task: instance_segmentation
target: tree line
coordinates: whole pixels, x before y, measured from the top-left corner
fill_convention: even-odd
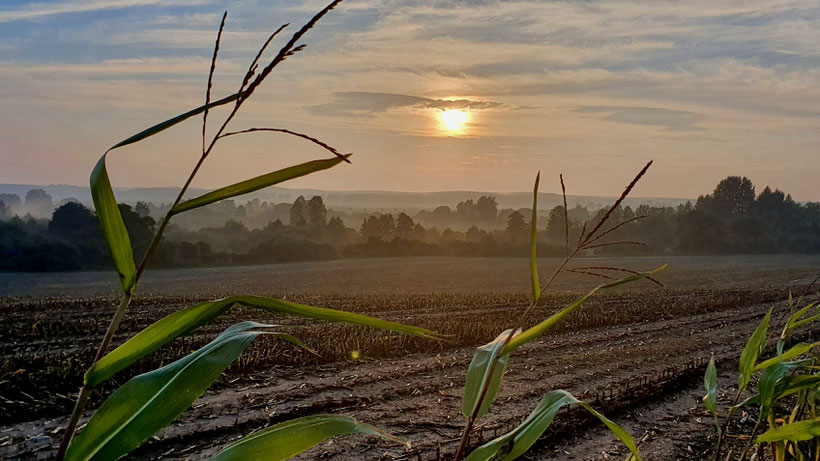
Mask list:
[[[287,206],[250,202],[243,209],[276,215],[260,227],[252,228],[240,216],[226,220],[222,225],[193,229],[171,224],[153,263],[156,267],[179,267],[258,264],[350,258],[399,256],[524,256],[528,255],[530,209],[500,210],[493,196],[460,202],[454,209],[444,206],[412,216],[404,212],[366,214],[357,228],[348,227],[338,213],[327,209],[320,195],[307,199],[301,196]],[[591,254],[608,255],[820,253],[820,202],[798,203],[782,191],[766,187],[758,194],[749,178],[734,176],[722,180],[711,193],[676,207],[625,206],[613,211],[612,222],[621,224],[606,241],[623,243],[598,247]],[[54,210],[49,220],[8,215],[9,206],[0,199],[0,271],[36,271],[98,269],[107,268],[110,261],[94,212],[76,201],[67,201]],[[574,242],[584,230],[599,221],[607,209],[590,210],[580,204],[566,210],[560,205],[539,214],[538,251],[541,256],[563,256],[567,240]],[[138,259],[151,241],[157,222],[151,215],[158,208],[140,201],[135,207],[119,205],[131,237],[135,255]],[[446,222],[455,218],[477,223],[464,230],[425,225],[420,222]],[[45,204],[45,199],[37,191],[26,202]],[[231,203],[222,206],[232,210],[240,209]]]

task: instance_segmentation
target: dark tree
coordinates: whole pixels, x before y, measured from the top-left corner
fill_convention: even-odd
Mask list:
[[[402,211],[397,217],[396,222],[396,226],[395,233],[396,237],[408,239],[412,238],[415,223],[412,218]]]
[[[707,210],[722,215],[744,215],[750,212],[753,206],[755,199],[755,188],[751,181],[746,177],[730,176],[718,183],[712,195],[712,200],[707,206]]]
[[[498,213],[498,206],[494,196],[481,196],[476,203],[475,208],[475,217],[479,220],[486,222],[491,222],[496,220]]]
[[[98,234],[98,224],[97,220],[89,209],[80,203],[73,202],[69,202],[54,210],[51,221],[49,223],[48,230],[51,234],[69,241],[73,241],[93,235]]]
[[[327,223],[327,210],[321,196],[313,196],[307,204],[307,213],[310,226],[316,228],[324,228]]]
[[[509,215],[507,225],[505,230],[509,238],[514,242],[520,242],[526,239],[528,231],[527,224],[523,215],[519,211],[515,211]]]
[[[307,227],[307,201],[303,196],[299,196],[295,201],[290,210],[290,225],[298,228],[302,228]]]

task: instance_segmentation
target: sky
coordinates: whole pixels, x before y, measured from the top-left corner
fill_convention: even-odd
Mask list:
[[[558,173],[564,174],[569,194],[614,196],[649,159],[656,162],[634,191],[634,196],[693,197],[710,192],[719,180],[730,175],[748,176],[761,191],[766,184],[789,192],[798,200],[820,200],[820,3],[810,1],[667,2],[663,1],[432,1],[348,0],[327,16],[301,40],[307,47],[278,66],[228,128],[275,127],[306,133],[352,155],[352,162],[284,185],[332,190],[386,190],[409,191],[466,190],[505,192],[530,190],[537,170],[542,172],[542,192],[559,192]],[[1,1],[0,5],[0,183],[85,185],[96,160],[109,146],[149,126],[202,104],[215,37],[223,11],[229,10],[214,79],[214,98],[236,91],[251,59],[270,33],[284,23],[292,24],[272,43],[267,60],[325,3],[259,0],[63,0],[36,2]],[[181,185],[201,153],[201,118],[196,118],[141,143],[113,152],[108,163],[112,184],[121,187]],[[304,140],[282,134],[255,133],[221,140],[192,185],[211,189],[310,159],[326,158],[328,153]],[[215,110],[209,117],[210,134],[226,114]]]

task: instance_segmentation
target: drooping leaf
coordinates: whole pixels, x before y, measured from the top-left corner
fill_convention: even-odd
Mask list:
[[[541,289],[538,275],[537,260],[537,199],[540,176],[540,171],[536,176],[533,194],[533,199],[532,214],[530,228],[531,249],[530,262],[530,271],[532,298],[532,302],[533,304],[537,303],[539,298]]]
[[[462,403],[462,413],[470,419],[475,414],[476,419],[483,417],[488,411],[498,392],[509,361],[509,355],[498,356],[509,337],[513,332],[511,328],[500,334],[496,339],[489,343],[477,348],[467,372],[466,381]],[[476,411],[480,399],[481,401],[480,408]],[[520,333],[520,328],[516,333]]]
[[[390,331],[431,338],[440,338],[435,332],[421,328],[410,326],[362,315],[332,309],[320,308],[292,303],[276,299],[256,296],[236,296],[218,300],[205,302],[175,312],[163,318],[141,331],[97,362],[88,370],[84,378],[86,386],[95,387],[115,374],[141,358],[176,338],[188,333],[218,317],[235,304],[266,310],[272,312],[335,322],[343,322],[367,326]]]
[[[209,104],[200,106],[187,112],[157,124],[150,127],[112,146],[109,151],[137,142],[154,135],[171,127],[191,117],[198,115],[206,110],[226,104],[237,100],[240,94],[236,93],[221,99],[209,103]]]
[[[799,343],[795,345],[787,351],[778,356],[769,359],[759,363],[752,370],[757,371],[765,369],[780,361],[787,361],[796,358],[809,352],[815,347],[820,346],[820,342],[811,344]]]
[[[333,167],[348,158],[351,154],[326,159],[311,161],[279,170],[212,191],[201,196],[179,203],[171,210],[171,214],[177,214],[207,205],[225,199],[249,193],[279,183]]]
[[[66,455],[66,460],[105,460],[116,459],[128,453],[159,430],[172,422],[204,393],[207,389],[258,335],[267,333],[256,329],[268,326],[252,322],[244,322],[229,327],[213,341],[191,354],[161,368],[132,378],[110,396],[95,413],[86,426],[71,444]]]
[[[541,400],[533,412],[517,427],[508,433],[488,442],[474,450],[465,460],[470,461],[508,461],[513,460],[524,454],[538,439],[547,429],[560,409],[565,405],[576,404],[587,410],[607,426],[610,431],[624,443],[636,461],[640,461],[638,450],[631,436],[619,426],[592,408],[587,404],[578,400],[566,391],[558,390],[549,393]]]
[[[113,260],[124,293],[131,293],[136,282],[136,272],[131,243],[115,198],[106,167],[106,159],[109,152],[120,147],[137,142],[160,132],[193,116],[197,115],[210,108],[235,101],[239,95],[235,94],[199,107],[146,129],[114,145],[101,156],[92,172],[90,180],[90,187],[96,213]]]
[[[787,440],[792,441],[802,441],[811,440],[820,436],[820,417],[815,419],[796,422],[783,425],[770,430],[760,435],[755,441],[755,443],[775,442]]]
[[[704,377],[704,385],[707,393],[703,399],[704,405],[714,416],[717,416],[716,396],[717,382],[717,374],[714,355],[712,356],[706,370]]]
[[[397,442],[409,448],[409,443],[396,437],[392,436],[373,426],[359,422],[352,418],[336,415],[325,414],[304,417],[284,422],[253,433],[231,444],[210,459],[214,461],[242,461],[261,460],[278,461],[287,459],[300,453],[334,436],[359,434],[364,435],[373,435]]]
[[[110,182],[106,166],[106,153],[100,158],[91,174],[90,181],[91,192],[98,220],[105,239],[110,250],[123,292],[129,295],[133,290],[136,280],[136,271],[131,243],[129,236],[115,198]]]
[[[742,352],[739,364],[740,375],[738,381],[738,389],[742,391],[748,386],[756,363],[759,356],[766,344],[766,338],[769,324],[773,309],[772,307],[766,315],[748,341]]]
[[[506,355],[518,348],[536,339],[573,311],[582,305],[588,299],[600,290],[612,288],[639,280],[643,279],[665,269],[667,266],[665,265],[652,271],[639,273],[613,282],[597,286],[588,293],[557,313],[540,323],[530,328],[518,335],[503,348],[501,355]]]

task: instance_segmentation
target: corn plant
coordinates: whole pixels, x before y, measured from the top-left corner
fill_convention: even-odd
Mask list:
[[[717,424],[717,443],[715,451],[715,460],[720,460],[722,443],[726,437],[733,414],[740,408],[756,407],[759,412],[757,421],[738,459],[745,460],[750,456],[762,460],[767,447],[774,461],[796,460],[801,461],[817,461],[820,457],[820,375],[819,357],[815,351],[820,342],[810,343],[800,342],[785,350],[788,341],[793,332],[820,319],[820,307],[815,302],[798,309],[799,299],[796,303],[790,293],[788,302],[789,310],[785,323],[776,344],[776,355],[760,362],[760,356],[766,346],[773,310],[769,310],[749,339],[742,352],[739,362],[738,392],[728,411],[723,429]],[[704,398],[704,404],[718,423],[718,411],[715,398],[717,386],[717,374],[713,356],[704,378],[707,394]],[[754,387],[750,385],[756,376],[756,393],[738,403],[743,392]],[[735,460],[734,453],[731,449],[726,460]],[[758,436],[758,431],[764,427],[766,431]]]
[[[109,353],[108,347],[134,295],[136,287],[172,216],[230,198],[349,162],[350,154],[341,154],[331,146],[310,136],[281,128],[256,128],[228,131],[229,123],[275,67],[304,48],[300,41],[304,34],[342,0],[335,0],[303,25],[260,71],[260,62],[268,45],[286,26],[279,27],[264,43],[251,63],[237,91],[220,99],[211,101],[211,89],[227,12],[223,15],[215,43],[203,105],[144,130],[116,144],[102,155],[91,174],[91,190],[98,220],[111,253],[122,291],[121,301],[102,340],[93,363],[87,372],[56,458],[75,460],[98,460],[115,459],[127,454],[183,413],[259,335],[269,335],[302,346],[297,337],[275,330],[276,325],[242,322],[229,327],[208,344],[187,356],[155,370],[136,376],[111,394],[97,410],[77,437],[73,437],[91,390],[157,349],[211,321],[237,304],[279,314],[293,315],[333,322],[344,322],[429,338],[438,338],[437,334],[429,330],[342,311],[302,305],[265,297],[237,296],[205,302],[174,312],[146,328]],[[201,155],[158,228],[140,263],[136,265],[129,237],[108,177],[106,158],[111,151],[143,140],[202,113],[202,146]],[[183,200],[185,193],[202,165],[220,140],[226,137],[263,131],[293,135],[318,145],[334,156],[288,167],[220,188],[195,198]],[[254,433],[226,447],[214,457],[219,460],[242,459],[285,459],[336,435],[369,434],[403,442],[374,427],[343,416],[315,415],[282,423]],[[230,103],[232,108],[209,142],[206,131],[209,110]]]
[[[577,405],[589,412],[603,423],[630,450],[632,459],[640,460],[638,449],[631,436],[619,426],[565,390],[557,390],[547,393],[528,417],[515,429],[480,446],[467,455],[470,434],[476,421],[485,416],[498,393],[512,353],[521,347],[535,340],[583,305],[585,301],[599,291],[616,287],[642,279],[647,279],[660,284],[651,276],[666,267],[664,266],[650,272],[640,272],[618,267],[595,267],[567,268],[568,263],[583,251],[605,246],[638,243],[621,241],[600,241],[605,237],[623,225],[645,217],[641,216],[605,228],[611,216],[652,164],[650,160],[635,177],[601,219],[587,233],[585,224],[578,241],[571,250],[569,238],[566,202],[566,192],[563,176],[559,176],[564,200],[566,257],[544,285],[540,285],[536,251],[537,229],[537,202],[540,173],[536,176],[533,192],[533,202],[530,229],[531,246],[529,264],[530,268],[531,302],[519,321],[521,327],[506,330],[491,342],[477,349],[468,370],[462,404],[462,412],[467,420],[455,458],[456,461],[465,459],[469,461],[512,460],[527,452],[548,428],[561,408],[567,405]],[[598,286],[566,307],[536,325],[524,330],[523,326],[528,314],[537,307],[540,297],[557,276],[563,271],[576,272],[608,279],[613,281]],[[627,272],[629,276],[619,279],[612,276],[612,272]]]

